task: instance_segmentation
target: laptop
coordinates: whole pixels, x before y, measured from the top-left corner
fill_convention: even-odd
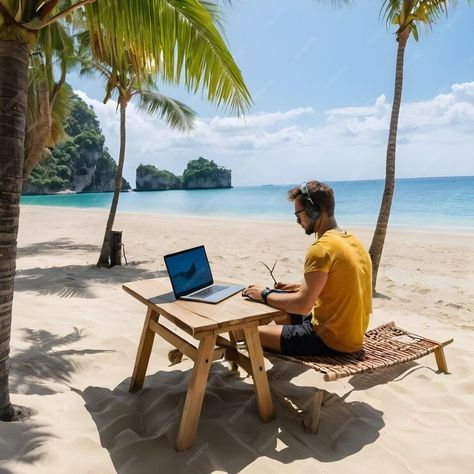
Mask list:
[[[171,282],[174,294],[176,299],[188,300],[216,304],[242,290],[246,286],[224,283],[214,283],[212,274],[204,246],[199,246],[193,248],[166,255],[164,257],[165,263]]]

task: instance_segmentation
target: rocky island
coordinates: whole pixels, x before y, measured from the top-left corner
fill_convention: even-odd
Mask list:
[[[154,191],[184,189],[188,190],[193,189],[206,189],[231,188],[231,170],[218,166],[214,161],[199,157],[198,159],[189,161],[185,170],[182,176],[177,176],[167,170],[160,170],[152,165],[139,165],[136,172],[136,191]]]

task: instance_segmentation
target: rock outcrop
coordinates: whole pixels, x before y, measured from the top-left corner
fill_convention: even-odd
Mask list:
[[[221,169],[211,172],[207,171],[200,174],[189,177],[186,181],[185,189],[201,189],[224,188],[231,188],[231,170],[225,169]]]
[[[217,165],[213,160],[207,160],[201,156],[196,160],[192,160],[188,162],[187,167],[183,174],[183,189],[201,189],[224,188],[231,188],[231,170],[229,170]]]
[[[219,166],[212,161],[199,157],[199,159],[189,161],[187,167],[182,176],[177,176],[167,170],[160,170],[152,165],[141,165],[137,168],[136,177],[136,191],[164,190],[187,189],[185,190],[203,189],[231,188],[231,170]]]
[[[154,191],[161,190],[182,189],[182,178],[166,170],[160,170],[152,165],[144,165],[140,164],[136,171],[136,191]]]

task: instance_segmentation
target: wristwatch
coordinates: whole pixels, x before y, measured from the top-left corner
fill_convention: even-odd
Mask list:
[[[268,295],[274,291],[275,290],[268,288],[270,287],[267,287],[263,289],[261,293],[261,296],[264,303],[267,304],[267,299]]]

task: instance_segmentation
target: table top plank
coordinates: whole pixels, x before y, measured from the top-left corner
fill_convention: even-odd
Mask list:
[[[202,336],[210,332],[217,333],[232,330],[234,326],[257,321],[263,324],[269,322],[275,317],[285,314],[284,310],[279,310],[272,307],[243,299],[239,293],[217,304],[211,304],[191,301],[177,300],[175,298],[168,278],[158,278],[127,283],[123,285],[123,289],[137,299],[166,317],[179,327],[195,337]]]
[[[123,285],[123,289],[140,301],[158,312],[189,334],[194,335],[207,331],[213,332],[213,330],[218,328],[218,324],[212,320],[201,316],[180,305],[181,301],[176,301],[172,292],[169,291],[171,287],[167,287],[160,281],[165,279],[150,279],[148,280],[143,280],[127,283]]]

